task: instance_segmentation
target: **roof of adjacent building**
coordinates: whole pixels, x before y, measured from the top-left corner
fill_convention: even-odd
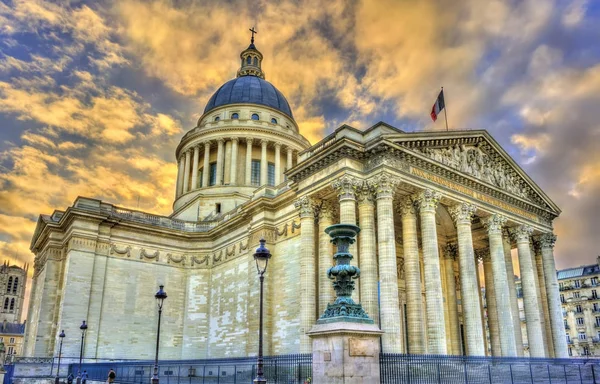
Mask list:
[[[576,267],[557,271],[557,276],[559,280],[563,279],[567,279],[577,277],[591,275],[600,274],[600,267],[597,263],[592,265],[589,265]]]
[[[236,104],[258,104],[273,108],[293,118],[291,109],[287,100],[281,92],[269,82],[258,77],[254,76],[242,76],[231,80],[222,85],[212,96],[204,109],[204,114],[214,109],[225,105]]]
[[[5,323],[0,323],[0,333],[3,334],[13,334],[15,335],[20,334],[24,334],[25,328],[25,323],[17,323],[3,322]]]

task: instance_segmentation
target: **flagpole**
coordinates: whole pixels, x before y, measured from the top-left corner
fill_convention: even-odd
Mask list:
[[[444,97],[444,111],[445,119],[446,131],[448,131],[447,113],[447,107],[445,99],[445,94]],[[443,94],[443,85],[441,88]]]

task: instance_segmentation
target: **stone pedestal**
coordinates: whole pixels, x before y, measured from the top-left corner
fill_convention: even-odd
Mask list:
[[[379,363],[380,345],[380,336],[384,333],[374,324],[368,324],[342,321],[315,325],[308,334],[312,338],[313,356],[313,369],[312,384],[364,384],[380,382],[380,367]]]

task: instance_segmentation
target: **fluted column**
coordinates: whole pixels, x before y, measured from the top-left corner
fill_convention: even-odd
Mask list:
[[[194,146],[193,153],[192,174],[191,186],[191,190],[194,190],[198,188],[198,181],[197,176],[198,176],[199,154],[199,146]]]
[[[369,184],[374,190],[376,194],[377,224],[377,239],[379,263],[380,299],[381,304],[380,311],[381,322],[380,327],[383,332],[382,338],[382,353],[400,353],[402,349],[402,334],[399,304],[395,235],[393,211],[393,198],[398,181],[386,174],[380,174],[376,178],[369,180]]]
[[[330,236],[324,232],[326,228],[334,224],[334,209],[332,203],[324,200],[321,205],[319,211],[319,231],[318,235],[319,241],[319,257],[318,255],[319,264],[317,270],[318,276],[319,296],[318,313],[319,316],[324,313],[328,303],[333,303],[335,299],[335,294],[331,282],[327,276],[327,269],[333,265],[333,250]]]
[[[509,300],[513,322],[513,326],[515,338],[516,352],[519,357],[524,356],[524,350],[520,316],[516,289],[514,268],[513,267],[510,236],[507,228],[504,228],[502,232],[502,237],[503,251],[506,269],[508,287],[509,289]]]
[[[502,236],[502,227],[506,222],[506,217],[495,214],[482,220],[487,228],[491,260],[492,278],[495,291],[499,336],[502,356],[506,356],[513,357],[517,356],[517,348],[515,338],[514,324],[510,299],[507,271],[505,260]],[[486,278],[486,287],[487,285],[487,276]]]
[[[279,185],[281,182],[281,163],[280,159],[281,155],[281,144],[277,143],[275,145],[275,185]]]
[[[424,321],[422,301],[420,261],[418,246],[418,239],[416,209],[413,200],[409,197],[405,197],[400,203],[399,208],[402,219],[402,235],[404,256],[405,276],[406,302],[407,312],[406,316],[407,320],[408,346],[408,353],[413,354],[426,354],[425,335],[423,325]]]
[[[356,208],[356,189],[361,186],[362,181],[348,175],[345,175],[332,183],[333,189],[337,191],[339,201],[340,223],[343,224],[348,224],[357,225]],[[358,260],[360,256],[357,250],[357,244],[355,243],[349,247],[349,251],[354,257],[351,261],[351,265],[358,266]],[[356,280],[355,290],[352,294],[352,298],[355,302],[359,302],[360,285],[363,283],[360,280]]]
[[[466,354],[472,356],[485,356],[485,346],[481,315],[481,306],[477,267],[475,260],[472,237],[471,226],[471,220],[476,209],[474,205],[466,203],[461,203],[447,209],[454,220],[457,230],[459,265],[459,269],[461,281],[461,297],[466,349]]]
[[[251,182],[252,166],[252,147],[253,141],[251,138],[247,138],[246,141],[247,146],[246,153],[246,159],[245,180],[245,185],[249,186],[253,183]]]
[[[300,241],[301,245],[300,252],[300,290],[299,294],[300,300],[300,353],[310,353],[312,349],[310,339],[306,333],[310,330],[316,321],[316,317],[315,310],[316,306],[315,277],[315,260],[314,255],[315,251],[314,232],[314,209],[315,205],[312,199],[306,196],[303,196],[295,202],[295,206],[299,211],[301,228]]]
[[[210,167],[210,148],[211,144],[210,141],[208,141],[204,143],[205,147],[204,148],[204,162],[203,166],[202,183],[202,187],[208,187],[209,185]]]
[[[548,304],[548,308],[555,358],[568,358],[568,346],[567,348],[565,329],[563,323],[562,306],[561,306],[553,250],[556,240],[556,236],[551,233],[545,233],[540,238],[540,244],[542,255],[542,259]]]
[[[359,234],[359,246],[360,262],[359,266],[361,274],[360,293],[360,301],[364,309],[373,320],[379,325],[378,288],[378,279],[376,249],[375,218],[375,211],[373,191],[367,183],[363,183],[357,190],[358,204],[359,226],[361,230]]]
[[[216,181],[215,185],[222,185],[223,183],[223,178],[224,156],[224,139],[218,139],[217,157],[216,172]]]
[[[456,291],[456,284],[454,270],[454,262],[456,258],[457,250],[457,246],[454,244],[447,244],[444,250],[444,265],[446,285],[446,299],[448,307],[449,326],[448,339],[450,342],[451,350],[448,352],[453,355],[461,355],[461,346],[459,325],[458,316],[458,309]]]
[[[178,175],[177,181],[176,196],[178,197],[183,194],[183,186],[184,182],[183,181],[184,177],[185,161],[185,156],[181,156],[179,160]]]
[[[238,159],[237,161],[238,151],[238,143],[239,139],[235,137],[231,139],[232,143],[231,153],[230,176],[230,180],[229,184],[232,185],[237,185],[237,167]]]
[[[533,229],[527,225],[522,225],[514,230],[513,234],[516,238],[520,268],[526,324],[527,335],[530,357],[544,357],[544,347],[542,331],[540,320],[540,313],[538,304],[537,291],[534,274],[536,273],[533,263],[529,242]]]
[[[550,328],[549,311],[546,291],[545,284],[545,280],[542,260],[541,249],[538,239],[537,235],[533,242],[533,258],[537,274],[535,274],[538,290],[538,302],[540,310],[540,320],[542,327],[544,342],[546,349],[546,357],[554,357],[554,350],[552,336],[552,332]]]
[[[475,252],[480,254],[483,261],[483,265],[485,284],[485,293],[487,308],[487,321],[490,338],[492,356],[502,356],[501,347],[498,318],[498,309],[496,303],[496,291],[493,277],[492,264],[489,247],[479,250]]]
[[[293,150],[291,147],[287,147],[287,170],[291,169],[293,166]]]
[[[421,221],[421,230],[424,260],[425,284],[427,316],[428,353],[433,354],[447,354],[445,325],[445,321],[443,309],[443,294],[440,273],[440,266],[436,222],[436,211],[441,195],[433,190],[427,189],[419,194],[417,200],[419,205]]]
[[[482,294],[483,290],[481,275],[479,265],[484,261],[480,257],[476,256],[475,258],[476,268],[476,272],[478,288],[477,292],[478,294],[479,306],[481,310],[479,314],[479,319],[481,323],[481,327],[483,334],[482,334],[484,342],[484,349],[486,356],[492,350],[489,348],[489,344],[488,339],[485,332],[486,326]]]
[[[268,184],[268,171],[267,150],[268,140],[263,139],[262,141],[261,139],[261,164],[260,181],[260,185],[263,186]]]
[[[185,193],[189,191],[189,182],[191,157],[191,153],[189,149],[185,151],[185,159],[184,176],[183,193]]]

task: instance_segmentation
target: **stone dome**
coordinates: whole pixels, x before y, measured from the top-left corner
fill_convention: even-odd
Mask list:
[[[205,114],[210,111],[219,107],[232,104],[255,104],[262,105],[273,108],[293,118],[291,109],[287,100],[279,90],[269,82],[259,77],[250,75],[238,77],[227,82],[216,91],[209,100],[204,110]]]

